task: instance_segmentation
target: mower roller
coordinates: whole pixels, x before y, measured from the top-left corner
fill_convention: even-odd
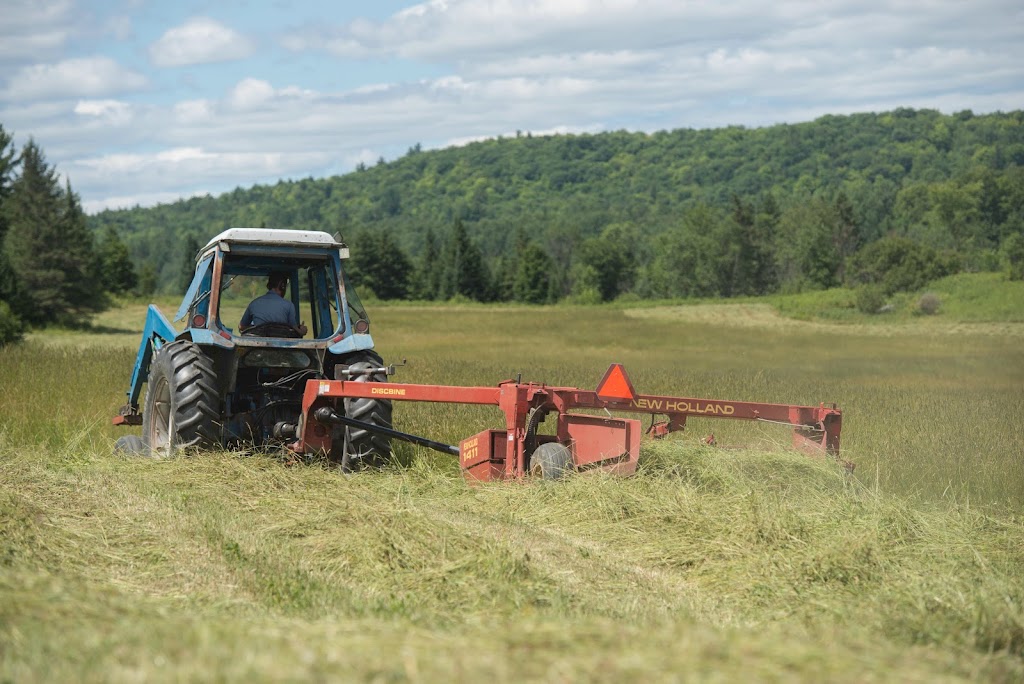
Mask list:
[[[299,423],[280,427],[280,434],[297,438],[288,446],[293,452],[307,456],[330,450],[332,428],[339,425],[376,432],[457,456],[466,480],[483,481],[521,478],[528,475],[557,480],[568,472],[601,469],[620,475],[631,475],[637,467],[642,429],[639,419],[611,417],[611,412],[652,414],[652,425],[645,431],[657,439],[684,428],[688,417],[752,420],[791,425],[794,446],[804,451],[839,457],[841,412],[835,405],[804,406],[648,395],[637,394],[622,364],[612,364],[594,391],[507,379],[496,387],[451,386],[360,381],[349,379],[307,381]],[[505,429],[487,429],[463,440],[457,447],[345,417],[342,402],[356,398],[486,405],[495,405],[505,413]],[[538,434],[538,426],[550,415],[556,415],[555,435]],[[386,377],[394,368],[369,369]],[[600,410],[606,415],[574,413],[578,410]],[[653,416],[665,416],[665,421],[653,422]]]

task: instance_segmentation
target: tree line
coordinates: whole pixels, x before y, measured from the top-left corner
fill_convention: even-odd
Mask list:
[[[33,139],[16,151],[11,136],[0,127],[0,331],[50,323],[75,324],[104,305],[109,293],[181,293],[191,275],[197,248],[225,228],[235,226],[311,229],[342,233],[352,249],[351,273],[358,286],[382,299],[513,301],[532,303],[606,301],[617,298],[727,297],[869,284],[885,292],[908,289],[956,270],[1005,270],[1013,277],[1024,278],[1024,111],[983,115],[902,109],[884,113],[823,117],[812,122],[767,127],[541,136],[526,133],[430,152],[415,144],[402,157],[331,178],[287,181],[145,208],[105,211],[87,218],[68,180],[62,181]]]
[[[62,182],[55,168],[47,163],[43,149],[32,138],[19,150],[15,149],[12,136],[0,124],[0,345],[19,339],[26,325],[78,325],[85,321],[89,314],[103,309],[107,304],[108,293],[121,293],[137,288],[138,279],[127,245],[113,228],[105,229],[101,238],[97,239],[68,180]]]
[[[902,109],[884,113],[823,117],[813,122],[769,127],[541,136],[525,133],[432,152],[414,144],[404,156],[331,178],[287,181],[147,208],[102,212],[91,219],[97,232],[112,227],[124,238],[137,264],[152,264],[160,291],[178,291],[181,267],[158,260],[170,238],[182,254],[227,226],[302,228],[342,233],[352,248],[352,268],[359,282],[383,299],[446,299],[459,296],[485,301],[603,301],[624,295],[642,298],[742,295],[821,288],[873,280],[886,259],[903,254],[924,273],[1008,268],[1019,262],[1024,221],[1024,111],[983,115]],[[878,241],[877,251],[861,252]]]

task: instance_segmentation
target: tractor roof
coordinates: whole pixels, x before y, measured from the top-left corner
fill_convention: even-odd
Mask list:
[[[338,248],[344,245],[325,232],[317,231],[252,228],[230,228],[217,235],[208,242],[203,252],[219,243],[224,242],[231,244],[249,244]]]

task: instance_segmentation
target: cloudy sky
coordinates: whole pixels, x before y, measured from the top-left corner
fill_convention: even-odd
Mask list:
[[[344,2],[269,0],[0,0],[0,122],[20,147],[31,135],[81,196],[86,210],[157,203],[289,179],[349,173],[358,163],[397,158],[418,142],[427,150],[520,131],[549,132],[647,131],[807,121],[827,113],[881,111],[903,106],[981,113],[1024,108],[1024,3],[1019,0],[533,0],[457,0]]]

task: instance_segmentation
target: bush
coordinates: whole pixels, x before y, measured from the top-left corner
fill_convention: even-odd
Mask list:
[[[24,327],[21,320],[13,313],[6,302],[0,300],[0,347],[20,341],[23,335]]]
[[[938,313],[941,305],[941,299],[937,294],[929,292],[922,295],[917,302],[916,311],[918,313],[928,315],[934,315]]]
[[[1007,275],[1010,280],[1024,280],[1024,235],[1016,233],[1009,236],[1004,240],[1000,250],[1004,262]]]
[[[885,293],[882,287],[876,284],[867,284],[860,287],[856,290],[855,301],[856,308],[863,313],[870,314],[874,314],[879,312],[885,302]]]
[[[887,295],[902,291],[913,291],[923,287],[933,280],[958,272],[960,267],[957,254],[941,254],[929,246],[902,237],[887,237],[869,244],[851,257],[848,267],[849,277],[853,284],[879,284]]]

